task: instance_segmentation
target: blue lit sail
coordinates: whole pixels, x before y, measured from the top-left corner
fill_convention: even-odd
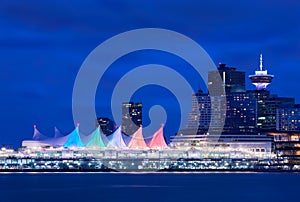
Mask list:
[[[64,147],[84,147],[84,146],[81,140],[79,133],[79,129],[77,126],[74,131],[70,134],[68,140],[65,142]]]

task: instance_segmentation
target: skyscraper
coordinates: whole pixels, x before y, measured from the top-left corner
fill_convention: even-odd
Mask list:
[[[234,93],[227,94],[227,110],[225,123],[223,131],[223,133],[232,134],[248,134],[257,133],[256,127],[257,121],[257,99],[252,95],[246,92],[244,92],[236,93],[238,92]]]
[[[127,135],[130,136],[134,134],[139,128],[142,124],[142,103],[126,102],[122,104],[122,132]]]
[[[210,124],[211,114],[211,103],[209,95],[201,90],[198,90],[198,92],[192,95],[192,110],[189,114],[187,128],[198,128],[200,134],[202,133],[206,133],[208,130]]]
[[[208,131],[209,127],[213,127],[216,129],[223,127],[223,133],[232,134],[256,133],[256,123],[257,101],[255,97],[244,92],[236,93],[230,93],[226,95],[226,103],[223,103],[223,108],[226,109],[226,117],[224,126],[220,126],[220,120],[216,117],[218,115],[214,113],[214,109],[218,108],[213,104],[222,104],[221,97],[217,96],[212,96],[200,90],[198,92],[192,95],[192,110],[189,114],[189,119],[187,127],[189,129],[193,128],[198,127],[198,134],[202,134]],[[211,117],[215,116],[214,118]]]
[[[219,70],[208,72],[208,88],[209,92],[219,92],[219,95],[222,94],[222,89],[220,89],[219,85],[216,85],[217,82],[219,77],[221,77],[223,81],[223,86],[224,84],[226,94],[236,92],[245,92],[245,72],[237,71],[236,68],[231,67],[227,67],[226,64],[224,64],[220,63],[218,69]]]

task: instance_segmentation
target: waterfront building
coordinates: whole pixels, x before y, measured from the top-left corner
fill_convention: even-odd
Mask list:
[[[187,150],[192,148],[198,150],[203,151],[203,152],[215,149],[224,152],[237,151],[250,154],[249,156],[255,155],[259,156],[262,155],[271,156],[273,149],[273,137],[268,135],[262,135],[230,134],[222,134],[221,136],[215,135],[182,135],[178,134],[178,135],[170,137],[170,147],[173,148],[183,149]]]
[[[145,140],[142,133],[142,126],[130,137],[123,135],[121,130],[121,126],[116,129],[112,135],[106,136],[102,133],[99,126],[89,135],[79,134],[79,124],[77,127],[70,133],[64,136],[60,137],[56,137],[48,138],[44,140],[26,140],[22,141],[22,147],[37,150],[44,148],[62,148],[76,150],[138,150],[159,149],[159,150],[169,148],[164,138],[163,129],[163,125],[154,133],[148,145]],[[38,130],[35,126],[34,131],[35,138]],[[129,139],[126,144],[123,137],[127,137]]]
[[[142,103],[126,102],[122,104],[122,131],[124,134],[128,136],[132,136],[139,128],[142,124]]]
[[[287,161],[291,164],[295,164],[300,165],[300,132],[282,131],[276,131],[274,132],[269,132],[268,134],[274,137],[275,151],[274,151],[278,159],[279,158],[286,158]]]

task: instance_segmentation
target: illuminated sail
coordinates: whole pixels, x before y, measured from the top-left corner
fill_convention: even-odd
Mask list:
[[[70,136],[70,134],[62,137],[52,138],[50,138],[43,141],[43,142],[55,147],[63,147],[65,143],[66,143]]]
[[[100,148],[104,148],[106,147],[102,139],[101,134],[100,127],[98,127],[94,132],[93,130],[93,134],[92,132],[89,142],[86,145],[87,148],[92,148],[96,149]]]
[[[65,136],[59,131],[57,127],[54,127],[54,138],[57,138]]]
[[[73,132],[69,135],[68,140],[65,142],[64,147],[84,147],[83,143],[82,142],[79,134],[79,130],[78,127],[76,127]]]
[[[36,126],[37,125],[34,125],[34,129],[33,140],[39,140],[39,141],[48,139],[48,137],[39,132],[39,131]]]
[[[121,127],[120,127],[111,135],[111,139],[108,144],[108,147],[113,148],[126,149],[127,147],[122,137]]]
[[[152,148],[164,148],[168,147],[165,141],[163,133],[163,129],[164,125],[162,125],[159,129],[159,130],[155,132],[152,138],[150,144],[149,142],[149,147]]]
[[[142,127],[140,127],[133,135],[132,139],[131,140],[128,145],[129,148],[132,149],[142,149],[140,150],[146,149],[148,148],[144,140],[144,138],[142,134]]]
[[[68,139],[70,135],[71,134],[69,134],[65,136],[55,127],[54,130],[55,134],[54,132],[54,137],[45,139],[44,141],[43,139],[43,142],[50,145],[54,147],[60,147],[64,146],[65,143]]]

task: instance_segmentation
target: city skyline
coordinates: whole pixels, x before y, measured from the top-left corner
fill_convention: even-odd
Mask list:
[[[0,162],[1,201],[157,201],[297,201],[300,176],[300,71],[300,0],[253,0],[249,1],[233,0],[165,0],[161,1],[145,0],[85,0],[29,0],[25,1],[1,0],[0,7]]]
[[[197,135],[209,134],[208,131],[213,114],[212,109],[220,110],[217,106],[213,107],[223,99],[222,96],[212,96],[209,91],[215,92],[220,91],[217,89],[213,90],[217,84],[217,75],[222,76],[224,88],[225,88],[226,102],[223,103],[226,109],[226,118],[223,126],[218,118],[212,118],[213,127],[221,128],[222,134],[247,135],[251,135],[263,133],[268,134],[289,132],[300,132],[300,120],[298,111],[300,104],[295,103],[294,97],[282,97],[269,91],[266,87],[265,80],[267,73],[263,67],[262,53],[260,55],[259,70],[255,72],[255,80],[253,80],[254,75],[246,76],[245,72],[241,71],[236,68],[229,67],[224,64],[220,63],[218,69],[213,71],[208,71],[208,88],[206,93],[200,89],[192,95],[192,108],[188,115],[188,120],[186,128],[181,128],[173,134],[165,134],[166,142],[170,142],[169,138],[174,138],[174,134]],[[121,125],[115,125],[114,121],[104,117],[97,117],[95,130],[90,133],[80,134],[81,138],[91,134],[100,129],[103,134],[111,138],[115,136],[113,134],[120,127],[119,132],[123,137],[132,137],[138,129],[142,129],[142,103],[131,102],[122,102],[122,121]],[[70,141],[74,141],[72,134],[79,128],[80,124],[78,123],[76,128],[69,134],[62,135],[59,130],[55,127],[55,136],[41,134],[37,129],[37,125],[34,125],[34,133],[33,140],[42,140],[71,135]],[[245,82],[246,78],[250,78],[256,88],[255,90],[250,90],[245,87]],[[151,139],[154,132],[150,134],[142,132],[145,139]],[[75,142],[81,142],[79,137]],[[267,75],[273,78],[274,75]],[[74,139],[78,138],[78,133]],[[213,105],[212,98],[215,100]],[[82,143],[78,144],[83,146]]]
[[[281,96],[295,97],[298,104],[300,98],[300,94],[297,90],[298,82],[297,77],[300,63],[299,54],[300,46],[299,35],[300,27],[297,21],[300,17],[298,10],[300,6],[298,2],[270,1],[254,1],[250,3],[235,1],[212,3],[196,2],[174,2],[169,6],[170,2],[166,2],[156,6],[145,2],[123,2],[121,7],[115,7],[113,3],[103,2],[92,2],[88,4],[72,3],[73,10],[69,9],[70,3],[52,4],[46,1],[42,3],[31,1],[25,3],[15,4],[9,1],[4,1],[1,7],[1,58],[2,62],[0,76],[2,98],[0,102],[1,110],[0,120],[2,124],[0,129],[5,135],[0,136],[0,143],[7,144],[20,145],[21,140],[31,138],[33,124],[37,124],[44,134],[53,134],[53,127],[57,126],[64,134],[70,132],[74,127],[72,120],[71,104],[72,100],[71,95],[75,77],[84,59],[94,47],[113,35],[132,29],[143,27],[159,27],[174,30],[187,35],[199,43],[209,53],[216,65],[220,62],[235,67],[249,75],[253,73],[259,66],[258,58],[260,53],[264,53],[264,63],[270,74],[277,76],[269,87],[270,91]],[[119,60],[119,64],[128,70],[133,66],[151,61],[184,67],[185,63],[167,55],[145,52]],[[107,106],[101,106],[101,97],[98,92],[97,97],[98,102],[97,111],[100,116],[108,116],[104,110]],[[109,72],[110,78],[118,77],[121,73],[114,71]],[[203,87],[203,82],[194,81],[194,87]],[[247,88],[255,89],[247,78],[246,83]],[[140,14],[141,18],[137,19],[132,17]],[[169,93],[160,89],[165,95]],[[167,99],[163,96],[162,103]]]

